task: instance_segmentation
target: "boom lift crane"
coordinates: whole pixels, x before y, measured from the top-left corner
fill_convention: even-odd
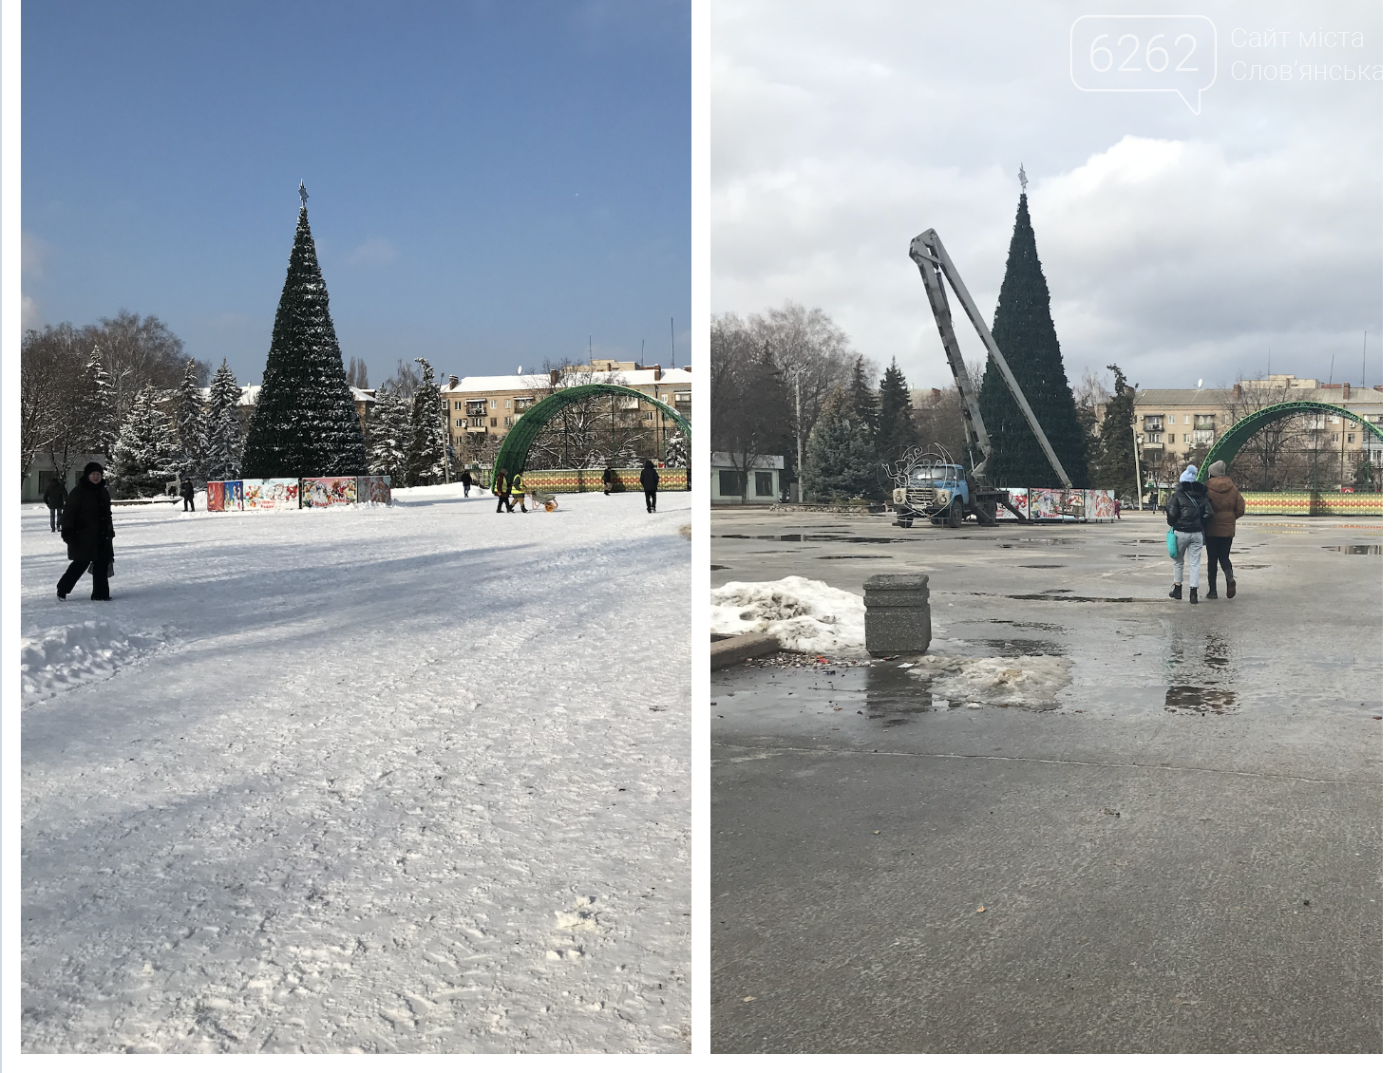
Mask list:
[[[985,475],[992,448],[952,325],[950,308],[943,285],[945,276],[999,371],[1064,488],[1071,489],[1072,484],[952,262],[936,232],[930,228],[912,240],[909,255],[919,269],[959,393],[965,434],[973,467],[968,475],[974,483],[969,505],[981,524],[995,524],[995,506],[999,501],[1014,511],[1005,491],[988,487]]]

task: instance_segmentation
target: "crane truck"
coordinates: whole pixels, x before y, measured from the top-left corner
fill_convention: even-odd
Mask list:
[[[958,526],[965,516],[974,515],[979,525],[996,525],[996,505],[1001,504],[1025,521],[1004,490],[991,486],[985,475],[993,449],[980,412],[978,401],[952,326],[951,311],[943,281],[947,280],[986,348],[990,362],[994,363],[1064,488],[1072,489],[1071,482],[936,232],[930,228],[913,239],[908,254],[919,269],[958,392],[964,432],[972,468],[964,473],[964,467],[942,462],[908,468],[904,486],[895,488],[896,525],[909,526],[917,516]]]

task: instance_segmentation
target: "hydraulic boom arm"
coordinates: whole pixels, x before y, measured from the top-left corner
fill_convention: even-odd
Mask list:
[[[980,457],[971,471],[973,476],[982,477],[993,449],[953,330],[950,308],[941,278],[945,275],[987,349],[990,359],[995,363],[1046,456],[1065,488],[1070,489],[1072,485],[992,336],[935,231],[930,229],[917,236],[911,243],[909,254],[919,269],[960,396],[965,430]]]

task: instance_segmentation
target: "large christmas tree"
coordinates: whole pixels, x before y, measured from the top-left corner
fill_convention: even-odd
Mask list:
[[[284,286],[274,323],[271,347],[257,404],[251,420],[242,460],[242,476],[253,478],[365,475],[366,471],[365,444],[328,308],[328,292],[320,271],[303,200]]]
[[[991,333],[1074,487],[1085,487],[1089,481],[1085,444],[1050,310],[1048,289],[1038,256],[1024,191],[1020,198],[1008,259]],[[979,400],[993,452],[989,468],[989,478],[1000,487],[1059,487],[1060,481],[1016,403],[999,369],[989,360]]]

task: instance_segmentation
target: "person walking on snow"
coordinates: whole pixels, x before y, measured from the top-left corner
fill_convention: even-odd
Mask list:
[[[195,512],[194,502],[195,489],[191,478],[185,477],[180,486],[180,492],[184,502],[181,512]]]
[[[461,474],[461,481],[463,488],[464,497],[469,497],[469,491],[474,482],[472,475],[469,469],[464,469]]]
[[[511,493],[512,497],[511,506],[518,504],[523,514],[528,512],[524,502],[526,491],[523,485],[523,473],[516,473],[511,483]]]
[[[1245,501],[1233,481],[1224,473],[1225,462],[1216,461],[1209,466],[1206,488],[1215,515],[1205,528],[1205,544],[1208,560],[1207,576],[1208,586],[1207,599],[1217,599],[1217,565],[1223,568],[1227,589],[1227,599],[1236,596],[1236,584],[1230,559],[1230,549],[1236,530],[1236,520],[1246,513]]]
[[[63,511],[61,533],[67,547],[70,565],[57,584],[57,598],[64,601],[86,569],[91,566],[93,581],[92,600],[109,601],[108,569],[113,557],[114,532],[110,495],[104,479],[102,465],[91,461],[85,468],[83,478],[69,495]]]
[[[58,477],[54,477],[46,488],[43,499],[50,512],[51,532],[57,532],[59,528],[59,522],[67,494],[64,484]]]
[[[510,502],[510,492],[509,477],[505,470],[501,469],[497,471],[493,490],[499,499],[496,513],[500,513],[503,507],[509,512],[513,513],[513,507]]]
[[[610,466],[603,471],[602,477],[604,494],[608,495],[612,494],[614,482],[617,478],[614,470]]]
[[[656,495],[659,484],[659,475],[652,461],[648,459],[644,464],[640,476],[640,482],[644,491],[646,507],[648,513],[656,512]]]
[[[1166,519],[1170,527],[1176,530],[1178,553],[1173,562],[1174,585],[1167,595],[1174,599],[1182,599],[1183,565],[1189,560],[1190,582],[1190,603],[1198,604],[1198,593],[1201,549],[1204,543],[1204,530],[1215,513],[1206,486],[1197,481],[1198,471],[1196,465],[1189,465],[1181,475],[1179,485],[1166,504]]]

